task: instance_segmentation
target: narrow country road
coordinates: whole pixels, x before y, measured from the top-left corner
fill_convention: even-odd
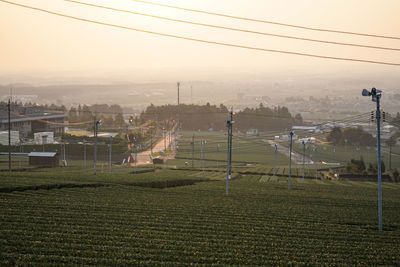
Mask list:
[[[169,132],[166,134],[167,138],[162,138],[158,143],[154,144],[153,149],[153,153],[161,152],[170,147],[170,145],[174,143],[176,137],[171,134],[171,138],[168,138]],[[152,163],[151,156],[151,149],[144,151],[137,154],[137,159],[136,166],[150,164]],[[131,153],[132,158],[135,158],[135,153]],[[134,163],[131,163],[132,166],[134,166]]]
[[[275,144],[277,143],[278,151],[278,152],[287,156],[288,158],[289,156],[289,148],[281,145],[280,144],[275,141],[271,140],[268,140],[269,144],[275,149]],[[302,164],[303,162],[303,155],[292,151],[292,162],[295,164]],[[310,158],[306,156],[305,159],[305,164],[314,164],[314,163]]]

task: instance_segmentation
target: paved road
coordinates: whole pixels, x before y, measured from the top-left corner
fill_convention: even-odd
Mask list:
[[[278,146],[278,152],[287,156],[288,158],[289,156],[289,148],[281,145],[275,141],[271,140],[268,140],[269,143],[274,149],[275,147],[276,142]],[[292,162],[295,164],[303,164],[303,155],[292,151]],[[305,159],[305,164],[314,164],[314,163],[308,156],[307,158],[307,153]],[[294,143],[293,145],[295,145]]]
[[[164,138],[162,139],[157,143],[153,146],[153,153],[161,152],[165,150],[165,146],[168,150],[168,148],[172,142],[173,144],[175,140],[175,138],[172,134],[171,136],[171,140],[170,141],[168,137],[166,139],[166,141],[164,141]],[[137,154],[137,159],[136,166],[150,164],[152,163],[150,155],[151,153],[151,149],[144,151]],[[135,154],[133,153],[130,155],[134,158],[135,158]],[[134,162],[130,165],[134,166]]]

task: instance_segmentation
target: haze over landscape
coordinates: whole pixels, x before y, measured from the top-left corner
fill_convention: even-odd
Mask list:
[[[0,0],[0,211],[0,265],[94,265],[98,266],[219,265],[249,266],[324,265],[373,265],[400,266],[400,0],[350,0],[323,1],[307,0],[164,0]]]

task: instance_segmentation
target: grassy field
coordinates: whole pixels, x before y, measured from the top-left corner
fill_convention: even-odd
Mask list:
[[[384,232],[377,231],[377,214],[376,185],[368,182],[337,182],[306,179],[305,183],[293,178],[291,191],[287,190],[286,178],[246,175],[230,182],[230,195],[225,197],[225,183],[223,173],[204,173],[200,171],[183,171],[165,170],[135,175],[127,168],[113,175],[101,174],[96,176],[85,172],[71,173],[45,169],[28,173],[0,173],[0,232],[0,265],[19,264],[45,265],[76,264],[112,265],[143,264],[186,265],[190,264],[245,265],[329,264],[334,265],[400,265],[400,184],[383,184]],[[32,185],[56,185],[60,186],[52,188],[32,190]],[[152,187],[156,184],[166,185],[164,189]],[[15,187],[20,191],[4,191]],[[65,187],[61,185],[76,185],[76,187]],[[170,187],[178,184],[187,186]]]

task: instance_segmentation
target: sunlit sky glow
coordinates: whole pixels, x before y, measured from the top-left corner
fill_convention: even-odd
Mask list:
[[[316,69],[327,71],[349,70],[360,68],[367,71],[380,70],[396,70],[400,68],[308,58],[222,47],[110,28],[71,20],[13,6],[0,2],[0,72],[24,72],[103,71],[108,72],[125,71],[146,72],[150,70],[165,70],[169,73],[181,74],[185,72],[260,72],[294,70],[311,72]],[[191,8],[301,25],[395,36],[400,36],[400,1],[396,0],[349,0],[326,1],[304,0],[299,1],[287,0],[274,1],[264,0],[176,0],[160,1],[164,3]],[[308,53],[385,61],[400,63],[400,52],[376,51],[370,49],[345,47],[276,38],[182,24],[77,5],[59,0],[15,0],[15,2],[30,5],[85,18],[143,29],[209,40]],[[197,14],[138,3],[128,0],[114,0],[92,1],[87,2],[169,17],[267,32],[330,40],[400,48],[400,40],[388,40],[350,36],[328,33],[319,33],[264,24],[248,22]]]

